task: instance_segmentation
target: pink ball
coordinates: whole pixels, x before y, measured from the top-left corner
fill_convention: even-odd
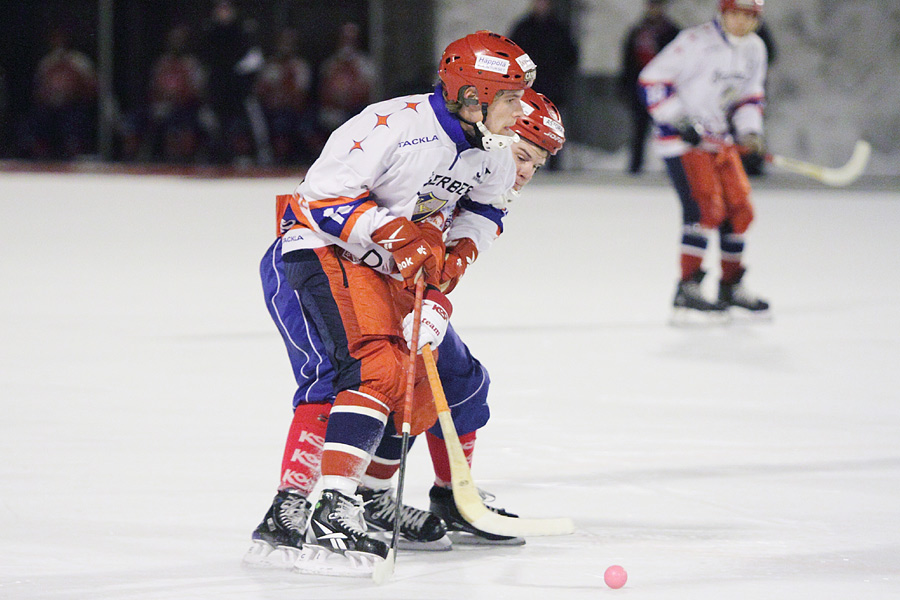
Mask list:
[[[612,565],[605,570],[604,577],[605,582],[611,589],[618,589],[624,586],[627,580],[627,573],[624,568],[618,565]]]

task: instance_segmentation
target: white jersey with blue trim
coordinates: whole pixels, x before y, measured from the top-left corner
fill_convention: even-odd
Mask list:
[[[371,234],[394,218],[405,217],[415,222],[428,222],[443,230],[448,240],[466,237],[473,239],[481,252],[500,234],[505,210],[492,205],[515,184],[515,167],[510,150],[487,152],[469,145],[459,121],[446,109],[440,84],[435,93],[400,97],[371,105],[333,132],[320,155],[296,190],[291,208],[297,224],[284,235],[283,252],[336,244],[346,250],[345,254],[382,272],[395,272],[391,255],[372,241]]]
[[[721,141],[730,141],[731,124],[739,137],[749,133],[762,133],[763,126],[764,84],[767,67],[767,54],[764,42],[754,32],[740,38],[725,33],[718,19],[683,31],[656,56],[640,73],[639,80],[648,109],[654,121],[654,146],[661,157],[679,156],[691,147],[679,137],[677,126],[684,122],[699,123],[708,135]]]

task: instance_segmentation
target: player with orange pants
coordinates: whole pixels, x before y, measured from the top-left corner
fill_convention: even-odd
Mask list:
[[[285,282],[279,239],[268,250],[260,265],[267,305],[286,345],[298,386],[294,399],[295,411],[283,458],[281,483],[274,504],[254,533],[254,543],[246,559],[253,563],[261,561],[289,566],[290,558],[306,524],[303,506],[318,479],[318,465],[333,392],[333,372],[316,329]],[[435,484],[430,493],[432,513],[404,505],[401,514],[401,546],[414,549],[449,549],[441,516],[456,543],[521,544],[525,540],[494,535],[474,529],[458,514],[450,492],[449,462],[439,426],[434,425],[426,435],[436,475]],[[490,380],[487,372],[449,325],[438,354],[437,365],[451,409],[453,420],[470,463],[477,431],[489,418],[487,397]],[[523,102],[524,115],[512,129],[522,138],[511,146],[517,169],[513,193],[498,200],[494,203],[502,208],[531,179],[538,167],[562,147],[564,132],[558,111],[546,97],[527,89]],[[388,531],[392,529],[396,505],[390,492],[391,478],[399,466],[400,440],[389,423],[386,433],[375,453],[359,492],[366,501],[365,516],[370,528]],[[464,239],[450,247],[441,280],[444,291],[451,291],[478,254],[471,239]],[[287,210],[282,202],[279,215]]]
[[[515,166],[508,147],[513,140],[510,128],[523,113],[520,98],[537,73],[533,61],[509,39],[490,32],[478,32],[450,44],[441,59],[440,82],[433,93],[401,97],[371,105],[335,131],[291,198],[286,221],[293,221],[280,242],[285,278],[322,341],[333,371],[334,402],[326,423],[321,462],[321,495],[309,518],[305,545],[295,566],[301,570],[332,573],[343,568],[369,570],[387,555],[387,545],[366,530],[361,499],[355,494],[392,414],[401,413],[409,343],[401,324],[412,308],[411,288],[420,274],[428,285],[422,307],[420,344],[439,346],[447,330],[451,306],[439,288],[448,244],[468,237],[477,247],[489,244],[498,233],[502,211],[490,203],[510,190],[515,181]],[[434,423],[436,416],[424,374],[417,381],[411,433],[416,435]]]
[[[655,123],[655,148],[665,162],[667,171],[682,203],[681,279],[677,287],[674,302],[675,308],[710,313],[736,307],[756,313],[768,311],[768,303],[752,294],[743,285],[745,235],[753,219],[750,184],[734,141],[736,137],[743,151],[760,155],[764,154],[762,138],[764,90],[767,63],[765,44],[755,33],[765,0],[719,0],[719,16],[712,21],[683,31],[644,67],[639,77],[649,111]],[[711,234],[716,229],[719,235],[722,273],[717,301],[710,302],[703,297],[700,287],[705,274],[701,268]]]

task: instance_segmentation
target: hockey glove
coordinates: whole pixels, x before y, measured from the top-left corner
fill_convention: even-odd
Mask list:
[[[410,288],[414,288],[416,275],[423,269],[426,282],[434,285],[438,283],[441,267],[438,257],[444,257],[444,248],[440,232],[436,227],[426,224],[418,226],[405,217],[398,217],[372,233],[372,241],[391,253],[406,286]]]
[[[686,120],[678,124],[677,129],[682,140],[694,147],[699,146],[702,141],[703,133],[703,129],[701,125],[695,122]]]
[[[747,174],[752,175],[761,174],[764,168],[766,151],[764,143],[760,135],[755,133],[751,133],[743,136],[739,139],[739,150],[742,155],[742,160]]]
[[[478,255],[478,250],[474,242],[469,238],[461,238],[449,251],[446,257],[444,266],[441,274],[439,287],[443,293],[448,294],[455,288],[468,266],[474,262]]]
[[[741,137],[739,141],[743,154],[751,155],[764,156],[766,151],[764,143],[760,135],[756,133],[750,133]]]
[[[429,286],[426,290],[423,297],[417,350],[421,353],[422,348],[429,343],[435,348],[440,345],[446,333],[452,311],[452,306],[448,298],[437,289]],[[412,333],[414,317],[414,313],[410,312],[403,320],[403,335],[407,342],[407,348],[412,346]]]

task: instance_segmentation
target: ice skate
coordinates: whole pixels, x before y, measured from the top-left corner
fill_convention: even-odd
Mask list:
[[[683,280],[678,282],[673,303],[673,315],[671,321],[672,325],[681,326],[699,324],[720,323],[727,320],[727,313],[722,305],[706,300],[702,293],[701,284],[706,272],[699,269],[689,280]]]
[[[443,551],[452,549],[452,544],[447,535],[447,528],[441,518],[428,511],[415,508],[404,504],[401,509],[398,545],[399,549],[414,550]],[[384,533],[378,537],[391,541],[397,504],[390,489],[379,490],[361,489],[358,491],[364,502],[364,517],[367,525],[371,531]]]
[[[718,299],[719,305],[726,309],[733,307],[743,309],[756,316],[769,316],[769,303],[749,292],[741,282],[746,271],[743,267],[734,281],[730,282],[720,281]]]
[[[252,543],[243,559],[243,563],[249,566],[289,570],[300,554],[304,540],[304,533],[311,510],[310,502],[300,493],[294,490],[281,490],[275,497],[271,506],[262,521],[252,534]]]
[[[336,490],[330,489],[323,491],[310,519],[305,544],[294,566],[295,571],[309,574],[360,577],[370,577],[376,566],[388,556],[388,545],[368,534],[363,514],[364,508],[360,498],[347,496]]]
[[[452,489],[437,486],[433,486],[429,492],[431,513],[440,517],[446,525],[448,532],[448,536],[454,544],[465,545],[505,545],[516,546],[525,544],[524,538],[504,536],[489,533],[476,528],[465,520],[458,510],[453,497]],[[489,510],[504,516],[513,517],[518,516],[501,509],[488,506]],[[494,500],[491,496],[480,491],[482,497],[489,501]]]

